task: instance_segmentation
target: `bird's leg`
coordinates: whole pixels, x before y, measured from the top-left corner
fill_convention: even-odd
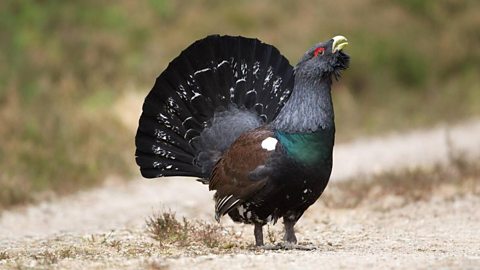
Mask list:
[[[316,247],[312,245],[297,245],[297,240],[294,229],[294,225],[296,224],[296,220],[292,220],[285,217],[284,218],[284,226],[285,228],[284,243],[280,244],[280,248],[288,250],[292,249],[301,250],[312,250],[316,249]]]
[[[282,249],[282,246],[280,245],[272,245],[270,244],[264,245],[263,236],[263,225],[261,224],[256,224],[258,223],[254,224],[254,232],[256,243],[256,247],[261,249],[268,250],[277,250]]]
[[[297,221],[292,221],[285,218],[284,219],[284,224],[285,230],[284,241],[289,244],[295,244],[297,243],[297,239],[295,235],[294,226],[296,222]]]
[[[254,226],[254,234],[257,248],[258,246],[262,246],[264,245],[263,238],[263,225],[261,224],[255,223]]]
[[[266,250],[291,250],[295,249],[300,250],[312,250],[317,248],[312,245],[307,246],[301,245],[296,245],[297,241],[294,230],[294,226],[297,221],[292,221],[285,218],[284,219],[285,230],[284,243],[278,243],[274,245],[269,245],[271,244],[265,245],[263,243],[263,233],[262,229],[263,225],[255,224],[255,232],[256,246]]]

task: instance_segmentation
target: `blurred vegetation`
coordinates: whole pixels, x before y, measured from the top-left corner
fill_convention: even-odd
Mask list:
[[[416,127],[471,117],[480,113],[480,34],[479,0],[430,0],[305,1],[270,0],[262,1],[175,1],[171,0],[129,1],[101,1],[5,0],[0,2],[0,125],[0,206],[29,202],[47,190],[64,193],[101,183],[108,174],[127,175],[133,171],[133,136],[135,127],[123,125],[119,113],[112,109],[125,92],[134,90],[141,96],[146,95],[155,78],[180,51],[195,40],[209,34],[218,33],[256,37],[279,48],[294,65],[308,46],[341,33],[349,39],[352,64],[334,93],[339,137],[344,140],[360,135]],[[125,114],[139,107],[123,108]]]
[[[346,181],[334,182],[327,187],[328,191],[322,195],[321,203],[330,208],[346,208],[369,207],[377,210],[384,211],[401,207],[410,203],[420,201],[427,201],[435,197],[450,200],[464,196],[473,195],[480,196],[480,162],[477,160],[467,160],[464,155],[460,155],[446,164],[438,164],[429,168],[417,168],[401,171],[396,171],[383,173],[366,177],[364,176],[356,177]]]

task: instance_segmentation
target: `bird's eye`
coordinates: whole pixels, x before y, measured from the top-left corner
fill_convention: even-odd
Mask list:
[[[325,51],[325,48],[321,47],[317,48],[314,50],[314,57],[317,57],[319,55],[323,55]]]

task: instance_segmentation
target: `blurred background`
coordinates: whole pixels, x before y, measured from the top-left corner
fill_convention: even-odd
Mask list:
[[[47,198],[53,194],[64,194],[97,185],[108,179],[129,179],[139,174],[134,162],[134,137],[143,99],[153,85],[155,79],[171,60],[192,42],[209,34],[215,33],[256,37],[275,46],[294,64],[312,44],[342,34],[350,40],[347,51],[352,57],[351,67],[334,89],[338,141],[343,142],[359,137],[433,126],[439,123],[453,123],[480,115],[480,0],[364,0],[310,1],[303,0],[227,1],[200,0],[196,1],[152,0],[148,1],[101,1],[1,0],[0,8],[0,209]]]

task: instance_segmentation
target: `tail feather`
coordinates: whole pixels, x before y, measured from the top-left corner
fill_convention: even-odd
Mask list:
[[[158,77],[153,88],[145,99],[136,137],[136,162],[140,167],[142,175],[149,178],[176,175],[194,176],[204,178],[209,176],[211,165],[223,150],[242,132],[257,126],[261,123],[255,118],[260,117],[267,123],[273,120],[288,98],[293,86],[293,68],[277,49],[256,39],[225,36],[209,36],[192,44],[170,63],[166,70]],[[223,116],[220,112],[235,108],[226,114],[233,122],[218,120]],[[251,113],[244,117],[239,114],[242,110],[255,112],[256,116]],[[212,156],[207,165],[201,163],[208,155]],[[220,113],[217,120],[213,120],[216,113]],[[235,128],[225,126],[234,124]],[[231,115],[238,112],[239,116]],[[223,126],[211,127],[218,124]]]

